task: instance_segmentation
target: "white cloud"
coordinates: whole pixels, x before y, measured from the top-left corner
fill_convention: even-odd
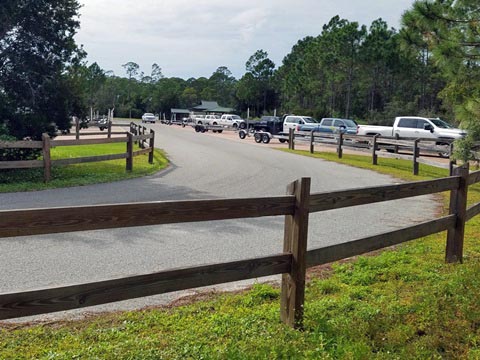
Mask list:
[[[308,35],[315,36],[321,32],[322,26],[337,14],[346,19],[368,25],[375,19],[382,17],[390,26],[398,28],[401,14],[411,6],[414,0],[366,0],[355,2],[348,0],[210,0],[139,0],[135,1],[121,0],[79,0],[85,5],[81,10],[81,29],[77,37],[77,42],[84,45],[90,63],[95,61],[106,70],[112,70],[118,75],[125,75],[121,65],[129,61],[137,62],[143,71],[148,72],[154,62],[158,63],[166,76],[191,77],[209,76],[220,66],[227,66],[237,78],[244,74],[246,61],[258,49],[265,49],[276,64],[280,65],[283,58],[297,41]]]

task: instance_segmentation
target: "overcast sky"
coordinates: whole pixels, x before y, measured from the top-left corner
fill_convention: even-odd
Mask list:
[[[97,62],[103,70],[110,70],[119,76],[127,76],[121,65],[131,61],[140,65],[140,70],[150,76],[152,63],[157,63],[165,76],[185,78],[209,76],[220,66],[226,66],[238,80],[245,72],[245,63],[256,50],[262,49],[268,52],[270,58],[278,67],[296,42],[306,36],[315,36],[321,33],[322,26],[335,15],[369,26],[374,19],[382,18],[392,27],[399,29],[401,14],[412,6],[414,0],[223,0],[79,0],[83,6],[80,11],[81,28],[76,37],[77,43],[82,44],[87,52],[89,64]]]

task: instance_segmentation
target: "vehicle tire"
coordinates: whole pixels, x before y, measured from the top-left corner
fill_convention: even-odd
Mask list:
[[[233,129],[237,130],[238,128],[238,124],[235,123],[232,125]]]
[[[217,133],[217,130],[212,130],[213,133]]]
[[[267,134],[263,134],[262,137],[262,141],[264,144],[268,144],[270,141],[270,136]]]
[[[217,122],[213,122],[212,125],[216,126],[217,124],[218,126]]]
[[[195,132],[198,132],[196,133],[200,132],[202,127],[201,126],[197,124],[196,126],[195,124]]]
[[[217,133],[222,133],[224,131],[222,130],[217,130]]]
[[[207,131],[203,126],[200,131],[202,132],[200,133],[205,133]]]
[[[262,141],[262,137],[263,137],[261,133],[255,133],[254,138],[255,142],[257,143],[261,143]]]
[[[247,135],[245,131],[244,130],[240,130],[242,131],[239,131],[239,138],[241,139],[245,139],[246,135]]]
[[[280,143],[284,143],[288,140],[285,139],[279,139]]]
[[[242,122],[242,124],[241,122],[239,126],[240,128],[241,129],[245,129],[246,127],[246,123]]]
[[[449,158],[450,156],[450,152],[448,149],[447,151],[441,152],[438,153],[439,156],[443,158]],[[444,146],[448,146],[451,144],[447,143],[438,143],[435,145]]]

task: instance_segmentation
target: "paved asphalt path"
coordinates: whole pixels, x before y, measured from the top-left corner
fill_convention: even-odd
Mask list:
[[[100,280],[206,263],[230,261],[282,252],[283,236],[283,217],[266,218],[155,226],[0,239],[0,251],[2,255],[0,292],[5,293]],[[313,192],[397,183],[393,178],[368,171],[311,158],[293,155],[247,141],[241,142],[228,140],[219,135],[196,134],[192,129],[157,124],[150,126],[156,130],[156,146],[167,151],[172,166],[158,174],[148,177],[106,184],[24,193],[0,194],[0,209],[15,209],[167,200],[252,197],[284,194],[287,184],[301,177],[311,177]],[[432,197],[422,197],[329,211],[310,215],[309,248],[344,242],[422,221],[434,216],[437,205]],[[157,304],[164,304],[182,295],[195,293],[195,290],[127,301],[69,312],[66,316],[82,314],[86,311],[98,311],[135,308]],[[41,319],[49,319],[52,315],[43,315]]]

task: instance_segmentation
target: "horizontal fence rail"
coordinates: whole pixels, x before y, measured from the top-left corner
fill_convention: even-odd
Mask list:
[[[51,178],[51,166],[63,166],[84,163],[105,161],[122,159],[126,159],[126,171],[133,171],[133,157],[139,156],[145,153],[149,155],[148,163],[153,164],[153,158],[155,133],[152,129],[147,133],[146,127],[141,127],[131,124],[118,124],[122,126],[130,127],[130,130],[136,132],[109,132],[109,135],[114,134],[125,135],[120,137],[92,138],[88,138],[80,139],[78,135],[76,139],[58,139],[52,140],[47,134],[43,134],[42,141],[16,141],[10,142],[4,141],[0,141],[0,149],[31,148],[35,148],[42,149],[43,160],[7,161],[0,161],[0,169],[9,169],[44,168],[44,179],[47,183]],[[81,157],[75,158],[51,160],[51,147],[74,146],[108,144],[114,143],[126,143],[126,148],[125,153]],[[140,144],[141,150],[133,151],[133,142]],[[87,135],[96,135],[105,133],[93,133],[91,132]]]
[[[126,204],[85,206],[24,210],[0,211],[0,238],[4,237],[32,235],[78,231],[165,224],[189,222],[221,220],[294,214],[295,201],[293,196],[281,196],[279,197],[239,199],[170,201]]]
[[[395,185],[379,186],[333,192],[315,193],[311,195],[310,202],[310,212],[322,211],[341,208],[349,206],[363,205],[373,203],[399,199],[442,192],[458,188],[460,180],[459,176],[447,178],[409,183]]]
[[[51,312],[60,311],[102,304],[182,290],[199,287],[272,275],[289,272],[291,267],[291,254],[281,254],[271,256],[232,262],[179,269],[98,282],[10,294],[0,294],[0,319],[41,314]]]
[[[369,252],[382,249],[388,247],[419,238],[440,232],[450,229],[455,225],[456,218],[453,214],[441,218],[425,222],[393,231],[363,238],[345,243],[311,250],[307,252],[307,265],[310,267],[325,264],[363,254]]]
[[[466,209],[466,197],[468,186],[480,181],[479,171],[468,176],[468,167],[455,168],[455,176],[441,179],[393,185],[338,191],[330,193],[310,193],[310,179],[304,178],[289,185],[287,195],[274,197],[238,199],[171,201],[127,204],[87,206],[24,210],[0,211],[0,238],[8,237],[137,226],[285,215],[284,253],[224,263],[211,264],[80,284],[13,293],[0,294],[0,319],[6,319],[72,309],[210,285],[271,275],[282,274],[282,284],[280,316],[285,323],[296,328],[302,328],[306,268],[363,254],[447,230],[447,243],[446,258],[448,262],[462,262],[463,228],[465,222],[480,213],[480,203]],[[450,214],[442,217],[399,229],[339,244],[307,251],[308,214],[314,212],[437,193],[451,190]]]

